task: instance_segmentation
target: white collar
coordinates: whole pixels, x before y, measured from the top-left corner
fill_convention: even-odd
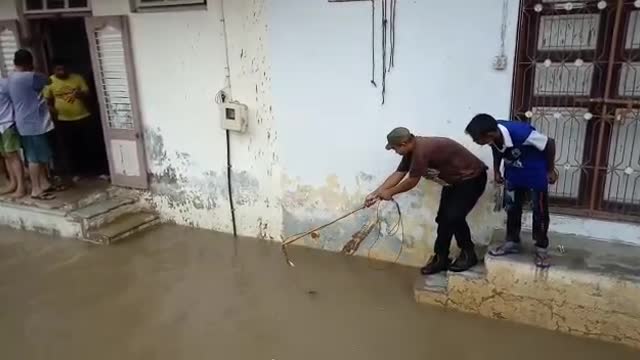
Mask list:
[[[508,130],[504,125],[498,124],[498,128],[500,131],[502,135],[503,139],[503,144],[502,148],[495,147],[500,151],[503,152],[508,148],[513,147],[513,143],[512,139]]]

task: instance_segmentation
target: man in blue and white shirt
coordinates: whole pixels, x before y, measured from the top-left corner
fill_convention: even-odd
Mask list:
[[[24,155],[29,165],[29,172],[32,188],[30,197],[40,200],[50,200],[56,197],[52,194],[47,170],[52,157],[51,147],[49,143],[48,134],[54,128],[50,113],[48,104],[42,93],[44,88],[48,83],[48,77],[34,71],[32,54],[28,50],[20,49],[14,55],[15,72],[9,75],[9,93],[14,107],[16,127],[21,137]]]
[[[548,199],[548,185],[557,182],[557,175],[554,168],[555,156],[555,141],[538,131],[528,123],[515,121],[499,121],[487,114],[479,114],[474,117],[468,125],[466,131],[478,145],[491,145],[494,161],[495,182],[506,186],[505,201],[507,212],[507,237],[504,244],[488,252],[492,255],[499,256],[520,252],[520,236],[522,211],[523,203],[528,193],[532,193],[533,209],[533,222],[532,231],[536,246],[535,263],[538,267],[546,267],[550,265],[547,250],[549,244],[548,233],[549,222]],[[504,164],[504,178],[501,172],[502,161]]]

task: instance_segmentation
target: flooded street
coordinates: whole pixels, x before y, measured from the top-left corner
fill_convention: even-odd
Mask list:
[[[64,240],[5,229],[0,229],[0,347],[3,359],[125,360],[204,359],[326,360],[331,359],[491,359],[495,360],[558,359],[639,359],[640,354],[628,348],[505,322],[500,322],[415,304],[411,290],[417,270],[399,267],[377,270],[367,261],[314,250],[292,247],[290,253],[297,267],[287,268],[277,244],[253,240],[236,240],[210,232],[171,226],[162,226],[130,240],[108,247],[93,246],[72,240]]]

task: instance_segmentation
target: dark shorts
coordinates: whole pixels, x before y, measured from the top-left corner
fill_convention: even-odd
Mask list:
[[[49,164],[51,159],[52,155],[48,134],[40,134],[42,135],[26,136],[22,136],[22,144],[24,152],[24,155],[28,163],[43,164]]]

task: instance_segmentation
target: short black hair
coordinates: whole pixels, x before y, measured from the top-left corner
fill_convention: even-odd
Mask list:
[[[52,64],[55,68],[55,66],[65,66],[65,67],[69,65],[69,61],[67,58],[61,57],[56,57],[52,59]]]
[[[498,124],[495,118],[490,115],[486,114],[479,114],[473,117],[473,118],[467,126],[465,132],[469,135],[475,140],[491,132],[498,131]]]
[[[30,51],[29,51],[25,49],[20,49],[14,53],[14,65],[17,66],[33,66],[34,61],[33,56]]]

